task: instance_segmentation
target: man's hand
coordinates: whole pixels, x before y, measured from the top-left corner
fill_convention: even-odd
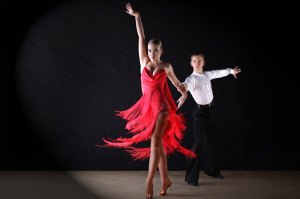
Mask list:
[[[241,72],[241,69],[238,69],[238,66],[237,66],[233,69],[234,71],[233,75],[236,79],[238,77],[236,75]]]

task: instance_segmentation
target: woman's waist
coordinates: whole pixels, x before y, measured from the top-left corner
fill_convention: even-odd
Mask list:
[[[143,88],[154,89],[152,90],[156,89],[155,90],[159,89],[164,90],[164,84],[146,84],[142,82],[141,85]]]
[[[142,87],[143,92],[148,93],[152,93],[152,95],[155,94],[161,95],[165,96],[165,92],[163,88],[157,87],[152,88],[154,87]]]

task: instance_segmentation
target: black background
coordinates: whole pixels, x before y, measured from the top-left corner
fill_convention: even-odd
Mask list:
[[[137,46],[137,37],[134,18],[125,13],[125,1],[70,1],[32,2],[29,1],[7,6],[9,11],[7,15],[3,51],[4,58],[3,77],[8,81],[3,111],[4,121],[4,129],[1,133],[1,142],[0,169],[40,169],[117,170],[147,170],[147,161],[138,161],[132,162],[129,155],[119,149],[94,147],[102,142],[102,138],[126,136],[125,121],[114,115],[114,110],[125,110],[134,104],[141,95]],[[147,41],[156,36],[163,41],[164,54],[161,59],[171,63],[179,80],[183,81],[193,70],[189,65],[190,53],[197,51],[203,52],[206,57],[205,70],[220,69],[238,66],[243,70],[236,80],[231,76],[212,81],[215,99],[216,139],[218,162],[221,169],[264,170],[300,169],[300,165],[298,103],[298,93],[299,41],[297,28],[299,16],[295,13],[294,5],[229,4],[209,6],[195,1],[187,1],[176,3],[169,1],[132,1],[132,6],[141,13]],[[194,105],[191,95],[179,111],[184,112],[188,127],[182,144],[187,147],[191,147],[193,137],[191,112]],[[178,154],[169,157],[168,166],[170,170],[184,170],[186,165],[184,157]],[[174,100],[178,100],[179,94],[169,81]]]

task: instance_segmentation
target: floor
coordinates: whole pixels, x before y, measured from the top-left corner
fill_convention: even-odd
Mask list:
[[[0,171],[0,199],[83,199],[120,199],[125,198],[132,199],[145,198],[145,182],[148,171]],[[169,176],[173,182],[172,191],[168,190],[168,195],[164,196],[159,196],[160,186],[160,177],[158,171],[154,181],[154,198],[195,199],[195,198],[208,199],[283,199],[300,199],[300,171],[231,171],[227,170],[221,172],[225,179],[217,179],[209,177],[200,172],[199,186],[189,186],[184,181],[184,171],[169,171]]]

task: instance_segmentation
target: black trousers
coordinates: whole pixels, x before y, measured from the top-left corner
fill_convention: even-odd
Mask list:
[[[193,152],[198,156],[195,158],[188,158],[188,165],[185,178],[185,181],[192,183],[198,183],[200,165],[203,165],[204,171],[207,175],[213,176],[221,173],[217,167],[215,160],[214,143],[214,131],[213,106],[209,107],[198,107],[197,104],[193,111],[194,123],[194,138],[195,140],[193,146]],[[200,157],[202,157],[203,162],[200,162]]]

